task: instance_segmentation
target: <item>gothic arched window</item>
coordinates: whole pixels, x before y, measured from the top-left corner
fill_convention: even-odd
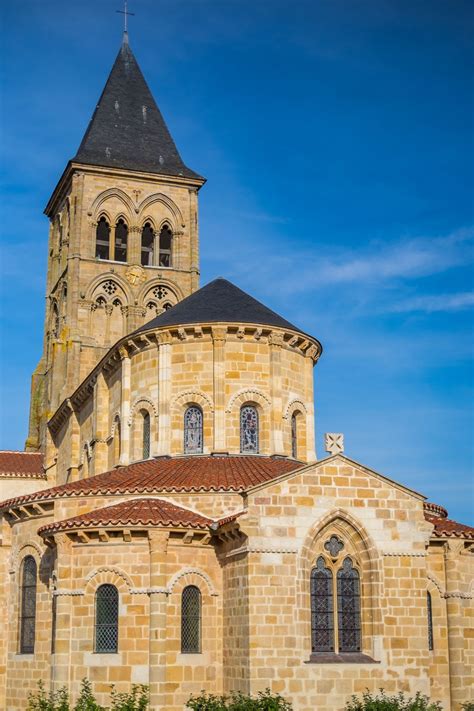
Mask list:
[[[142,449],[142,459],[148,459],[150,455],[150,443],[151,427],[150,414],[146,411],[142,411],[143,421],[143,426]]]
[[[104,216],[99,219],[96,230],[96,258],[106,260],[110,259],[110,227],[105,217]]]
[[[20,654],[33,654],[35,641],[36,611],[37,571],[37,565],[33,556],[27,556],[23,561],[21,575],[20,627]]]
[[[127,262],[127,248],[128,232],[128,228],[124,220],[120,218],[117,223],[115,227],[114,252],[114,257],[113,257],[115,261],[123,262]]]
[[[95,597],[95,643],[94,648],[96,653],[116,653],[118,650],[118,627],[119,597],[117,588],[109,583],[98,586]]]
[[[203,449],[203,414],[201,408],[195,405],[192,405],[185,410],[184,417],[184,454],[193,454],[202,453]]]
[[[428,629],[428,645],[429,651],[433,651],[434,649],[433,621],[432,610],[432,599],[431,594],[428,590],[427,595],[427,607]]]
[[[316,565],[311,572],[311,625],[312,647],[312,652],[333,652],[335,648],[334,643],[333,587],[333,576],[331,571],[326,565],[324,558],[320,556],[317,561]]]
[[[144,266],[150,266],[154,264],[154,232],[151,224],[148,221],[144,226],[142,230],[141,241],[141,264]]]
[[[360,584],[358,571],[354,568],[352,560],[348,557],[344,561],[341,568],[337,571],[337,596],[338,618],[338,642],[339,652],[361,652],[361,626],[360,603]]]
[[[172,235],[171,229],[168,225],[164,225],[161,230],[159,238],[159,266],[164,267],[171,267],[171,257]]]
[[[201,653],[201,591],[195,586],[191,585],[184,588],[182,593],[181,608],[181,653]]]
[[[259,449],[259,421],[257,408],[253,405],[243,405],[240,411],[240,449],[241,453],[258,453]]]

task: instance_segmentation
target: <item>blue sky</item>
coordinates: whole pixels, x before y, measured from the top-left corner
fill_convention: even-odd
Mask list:
[[[474,219],[473,210],[472,3],[450,0],[135,0],[130,5],[130,43],[187,165],[209,178],[200,195],[202,284],[222,274],[321,340],[325,351],[314,372],[318,453],[324,455],[323,432],[343,431],[348,455],[447,506],[453,518],[473,523],[473,273]],[[20,3],[2,3],[2,187],[0,448],[22,448],[26,434],[30,374],[39,358],[42,339],[48,225],[42,211],[68,159],[74,155],[121,42],[120,0],[24,0]]]

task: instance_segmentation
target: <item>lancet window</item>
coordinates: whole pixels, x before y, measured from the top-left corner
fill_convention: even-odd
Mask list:
[[[202,607],[201,598],[201,591],[195,586],[191,585],[184,588],[182,593],[181,610],[181,649],[182,653],[201,653],[201,611]]]
[[[240,449],[241,453],[258,453],[259,449],[259,420],[257,408],[253,405],[244,405],[240,411]]]
[[[118,650],[118,625],[119,597],[117,588],[113,585],[109,584],[103,584],[98,587],[95,597],[95,652],[100,653],[116,653]]]
[[[141,241],[141,264],[144,266],[152,266],[154,263],[154,232],[151,224],[148,221],[144,226],[142,230]]]
[[[170,228],[168,225],[164,225],[161,230],[159,237],[159,266],[164,267],[171,267],[172,263],[172,233]]]
[[[427,608],[428,630],[428,647],[430,651],[434,651],[434,643],[433,626],[432,603],[432,597],[430,592],[428,590],[427,595]]]
[[[143,419],[143,426],[142,449],[142,455],[143,459],[148,459],[150,455],[150,443],[151,427],[150,414],[146,411],[142,411]]]
[[[106,260],[110,259],[110,228],[109,224],[103,215],[99,220],[96,230],[96,258]]]
[[[192,405],[186,409],[184,416],[184,454],[195,454],[202,453],[203,449],[203,414],[201,408],[195,405]]]
[[[360,577],[359,572],[352,558],[347,555],[342,561],[338,559],[344,545],[336,536],[332,536],[325,548],[331,558],[321,555],[317,559],[316,564],[311,572],[311,632],[313,653],[357,653],[361,651],[361,616]]]
[[[37,565],[33,556],[27,556],[23,561],[21,575],[20,625],[20,654],[33,654],[35,642],[36,612],[37,574]]]
[[[297,412],[293,412],[291,419],[291,447],[292,457],[296,459],[298,454],[297,437],[298,434],[297,429]]]
[[[124,220],[120,218],[117,223],[115,227],[114,254],[111,258],[116,261],[123,262],[127,262],[127,250],[128,232],[128,228]]]

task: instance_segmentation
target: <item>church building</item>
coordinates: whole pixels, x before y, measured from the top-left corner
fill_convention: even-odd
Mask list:
[[[339,711],[351,696],[367,690],[422,692],[452,711],[474,698],[474,528],[450,520],[445,508],[347,455],[341,433],[325,434],[327,458],[316,458],[312,372],[323,350],[319,341],[222,277],[199,287],[198,195],[206,180],[185,165],[131,50],[126,35],[76,156],[69,161],[44,211],[50,222],[43,355],[32,377],[30,417],[26,452],[0,452],[0,711],[25,711],[28,695],[42,679],[47,689],[67,686],[75,699],[83,677],[90,679],[99,702],[105,703],[112,684],[121,692],[136,684],[149,685],[152,711],[183,711],[191,693],[240,691],[253,694],[268,687],[288,699],[296,711]]]

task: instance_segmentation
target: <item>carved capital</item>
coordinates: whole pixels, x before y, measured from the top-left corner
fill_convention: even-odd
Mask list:
[[[161,345],[166,345],[171,343],[172,341],[172,337],[170,332],[169,331],[165,331],[158,334],[157,335],[157,340],[160,346]]]
[[[130,357],[128,350],[123,346],[122,346],[118,349],[118,353],[121,360],[129,359]]]
[[[169,532],[161,530],[156,530],[148,529],[148,536],[150,552],[153,553],[157,552],[166,553],[167,549],[169,536]]]
[[[281,348],[283,345],[283,333],[279,331],[272,331],[269,337],[269,341],[270,345]]]
[[[212,340],[215,342],[225,342],[227,337],[227,328],[223,327],[213,327],[211,330],[212,336]]]

